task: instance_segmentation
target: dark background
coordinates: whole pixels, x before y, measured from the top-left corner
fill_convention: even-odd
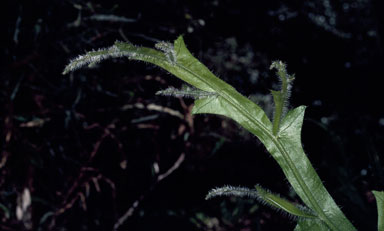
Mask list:
[[[90,50],[109,46],[118,40],[151,47],[158,41],[172,41],[182,34],[190,50],[216,74],[271,112],[269,90],[278,87],[277,77],[268,67],[273,60],[282,60],[288,64],[288,71],[296,75],[290,106],[308,105],[302,136],[304,148],[330,193],[359,230],[376,230],[376,203],[370,190],[383,190],[383,164],[384,118],[382,84],[383,72],[383,3],[379,0],[238,1],[230,0],[177,1],[173,0],[109,1],[33,0],[2,2],[1,10],[0,89],[0,230],[112,230],[118,220],[129,211],[118,230],[293,230],[295,223],[291,218],[249,199],[221,198],[205,201],[204,196],[211,188],[228,185],[252,187],[259,184],[293,201],[301,202],[290,188],[279,167],[255,138],[228,119],[210,115],[190,116],[192,100],[156,96],[155,92],[169,86],[180,87],[182,82],[154,66],[120,59],[106,61],[96,67],[77,71],[67,76],[61,76],[62,71],[71,58]],[[26,201],[23,191],[29,191],[32,202],[17,218],[16,208]],[[148,110],[148,105],[156,105],[178,111],[181,116],[174,116],[165,111]],[[101,15],[124,16],[124,20],[96,20]],[[170,168],[175,170],[159,181]]]

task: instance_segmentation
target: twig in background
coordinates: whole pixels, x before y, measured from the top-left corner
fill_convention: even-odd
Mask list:
[[[114,230],[117,230],[128,218],[132,216],[134,212],[137,208],[139,206],[140,202],[144,200],[145,196],[143,193],[138,199],[134,201],[130,208],[118,219],[114,226]],[[164,173],[157,176],[157,180],[156,181],[153,185],[150,190],[153,190],[156,185],[171,174],[177,169],[178,169],[185,159],[185,153],[181,153],[179,157],[175,162],[172,167],[171,167]]]
[[[137,103],[133,104],[128,104],[124,105],[119,109],[123,111],[135,108],[138,109],[144,109],[156,111],[166,113],[172,116],[174,116],[180,119],[184,120],[184,115],[177,111],[173,109],[166,107],[154,104],[151,104],[145,105],[141,103]]]

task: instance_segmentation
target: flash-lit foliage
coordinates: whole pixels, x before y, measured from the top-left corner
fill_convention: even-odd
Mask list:
[[[278,166],[255,137],[230,119],[216,116],[191,116],[194,99],[217,98],[217,94],[192,87],[183,87],[179,81],[152,65],[128,62],[122,58],[109,59],[101,65],[97,62],[88,62],[88,69],[62,77],[63,65],[86,51],[95,51],[119,41],[153,47],[165,53],[167,61],[176,63],[172,40],[182,33],[187,40],[188,48],[218,76],[263,109],[270,120],[274,121],[275,102],[270,90],[281,91],[281,83],[269,68],[272,60],[280,59],[288,64],[288,73],[297,75],[289,102],[283,106],[283,116],[296,105],[308,105],[302,135],[304,149],[328,190],[342,210],[358,230],[376,230],[376,202],[372,189],[380,191],[383,187],[384,116],[380,106],[383,51],[383,0],[237,1],[230,0],[182,1],[157,0],[129,1],[69,1],[7,1],[3,6],[3,21],[0,73],[0,212],[0,230],[111,230],[115,227],[122,230],[205,230],[209,231],[238,230],[289,230],[295,228],[292,215],[280,214],[256,199],[232,196],[205,201],[204,196],[211,189],[225,185],[246,186],[252,191],[255,183],[259,183],[300,208],[301,200],[287,182]],[[301,219],[293,218],[314,225],[311,219]],[[176,97],[160,97],[162,91],[167,95]]]
[[[261,108],[239,93],[234,88],[212,74],[204,65],[194,58],[185,46],[183,38],[179,37],[172,46],[167,46],[167,50],[158,51],[150,48],[133,46],[132,44],[116,43],[111,48],[102,50],[105,57],[114,57],[116,53],[120,57],[127,57],[128,59],[142,61],[154,64],[166,70],[182,80],[203,91],[217,94],[213,96],[208,96],[197,99],[191,113],[198,114],[204,113],[222,115],[232,119],[259,138],[269,152],[279,164],[290,184],[312,214],[305,213],[287,201],[257,186],[255,191],[235,187],[219,188],[211,191],[209,198],[215,195],[246,195],[255,197],[270,205],[278,208],[296,216],[309,218],[313,221],[300,220],[295,230],[357,230],[350,221],[346,218],[327,191],[305,154],[301,142],[301,129],[303,121],[305,108],[302,106],[291,110],[287,114],[283,113],[290,90],[290,83],[294,78],[287,73],[286,65],[279,61],[273,62],[270,68],[275,68],[282,83],[280,91],[272,91],[275,104],[275,115],[272,123]],[[73,60],[66,66],[64,74],[77,69],[86,64],[95,57],[100,57],[100,53],[90,52]],[[169,54],[173,54],[173,58],[169,59]],[[173,47],[174,51],[168,51]]]

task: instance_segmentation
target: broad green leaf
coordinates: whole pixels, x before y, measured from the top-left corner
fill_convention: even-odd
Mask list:
[[[384,231],[384,192],[382,191],[372,191],[376,199],[378,215],[378,231]]]

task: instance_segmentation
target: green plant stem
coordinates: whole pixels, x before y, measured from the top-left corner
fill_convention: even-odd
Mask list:
[[[279,142],[277,137],[273,137],[274,142],[276,146],[279,150],[281,152],[293,173],[294,174],[297,181],[298,182],[307,198],[310,202],[311,207],[317,214],[323,222],[327,224],[330,229],[334,230],[339,230],[337,226],[331,221],[321,208],[315,199],[304,180],[301,176],[292,160],[289,156],[289,154],[285,149],[283,145]]]
[[[280,143],[278,137],[272,134],[258,121],[254,119],[251,114],[246,113],[247,119],[248,119],[258,126],[260,130],[264,131],[267,136],[272,140],[274,144],[282,155],[285,161],[288,165],[290,170],[292,171],[294,175],[296,180],[300,186],[307,198],[310,202],[310,208],[312,208],[324,223],[325,223],[333,230],[339,230],[337,227],[328,217],[323,211],[315,199],[304,180],[301,176],[296,167],[294,163],[290,157],[289,154],[284,147],[284,145]],[[223,98],[229,102],[239,113],[246,112],[248,111],[239,104],[237,104],[230,100],[228,100],[232,98],[227,94],[220,94]]]
[[[356,230],[332,199],[304,152],[302,148],[300,135],[305,106],[296,108],[283,117],[284,108],[289,92],[288,86],[290,79],[287,73],[279,73],[282,80],[282,91],[273,93],[276,103],[276,109],[273,124],[268,118],[262,109],[222,80],[213,75],[207,68],[191,55],[185,46],[183,39],[179,37],[174,43],[175,55],[174,60],[170,60],[164,53],[150,48],[136,47],[130,44],[116,43],[110,50],[103,50],[100,57],[93,57],[81,56],[65,69],[65,73],[88,63],[86,58],[100,60],[110,57],[128,57],[129,59],[149,62],[162,68],[184,81],[201,90],[216,94],[214,96],[196,100],[192,113],[209,113],[222,115],[230,117],[259,138],[280,166],[292,186],[303,201],[329,229],[347,231]]]
[[[310,208],[312,208],[319,216],[322,221],[327,224],[328,227],[333,230],[339,230],[337,226],[331,221],[321,208],[317,202],[306,184],[304,180],[298,171],[293,161],[290,159],[289,154],[285,149],[283,144],[280,143],[277,136],[270,132],[270,130],[266,127],[259,120],[254,119],[253,115],[249,113],[247,109],[240,104],[234,100],[233,91],[228,91],[227,89],[223,89],[217,84],[213,84],[212,81],[201,76],[197,75],[191,70],[184,66],[177,63],[172,64],[168,64],[167,59],[157,55],[156,59],[162,61],[163,66],[174,65],[198,79],[211,89],[211,91],[216,93],[230,104],[233,108],[237,110],[239,114],[243,114],[250,121],[257,126],[260,131],[271,140],[272,140],[275,146],[283,156],[284,160],[288,165],[289,169],[293,174],[296,180],[300,186],[305,196],[310,203]],[[246,98],[236,91],[235,91],[238,97]],[[222,84],[223,83],[227,84],[220,79],[214,79],[217,81]],[[159,65],[159,62],[151,62],[155,65]],[[150,62],[152,61],[144,59],[140,60]],[[283,107],[281,107],[280,115],[281,116]],[[161,66],[166,70],[169,68]]]

